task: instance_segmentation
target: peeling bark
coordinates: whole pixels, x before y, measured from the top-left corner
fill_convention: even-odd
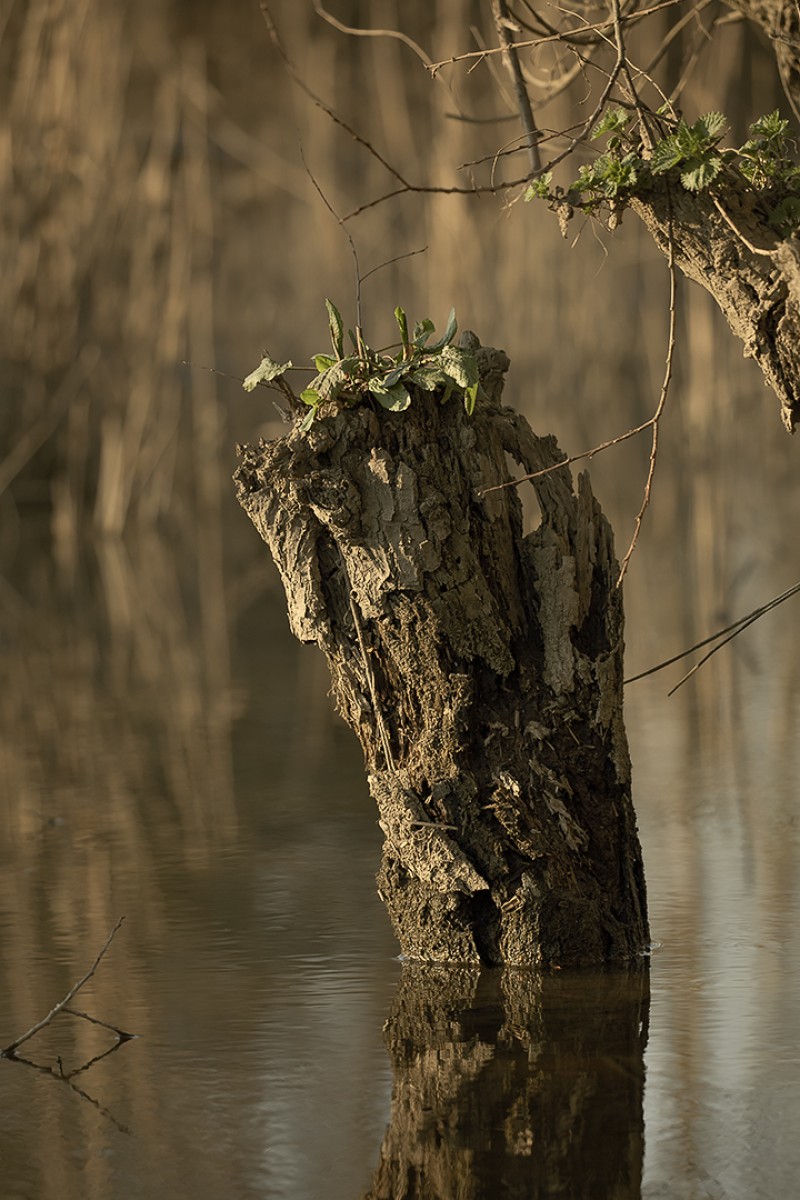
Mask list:
[[[793,433],[800,409],[800,241],[793,237],[782,241],[769,222],[770,214],[762,210],[757,195],[742,182],[732,180],[712,196],[707,193],[696,194],[662,180],[654,182],[652,192],[630,200],[630,207],[641,218],[661,250],[668,257],[672,240],[676,266],[689,278],[703,286],[715,300],[733,332],[743,343],[745,357],[753,357],[779,400],[782,423]]]
[[[632,958],[648,941],[644,879],[630,791],[630,769],[622,711],[623,616],[611,530],[591,492],[588,476],[581,475],[576,491],[566,466],[535,481],[542,523],[525,536],[516,488],[482,495],[482,489],[508,480],[507,455],[528,473],[562,461],[554,439],[536,437],[524,419],[499,403],[508,360],[503,351],[477,350],[485,395],[471,418],[455,400],[443,406],[428,394],[416,394],[408,412],[332,411],[303,435],[296,426],[281,440],[243,448],[236,478],[238,498],[268,545],[283,578],[292,630],[301,641],[317,643],[327,655],[336,707],[359,737],[385,840],[378,882],[404,954],[410,958],[471,963],[570,963]]]

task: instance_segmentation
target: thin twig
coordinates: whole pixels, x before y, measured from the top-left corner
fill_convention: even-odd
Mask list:
[[[359,28],[346,25],[325,10],[319,0],[312,0],[314,11],[334,28],[349,35],[361,37],[387,37],[399,40],[409,47],[421,60],[427,68],[431,66],[431,60],[421,47],[411,37],[399,30],[379,28]]]
[[[621,584],[637,542],[644,514],[649,505],[658,449],[659,424],[666,402],[671,381],[676,337],[676,310],[677,276],[674,263],[674,247],[670,221],[670,249],[669,256],[670,290],[669,329],[664,375],[658,402],[654,413],[648,420],[633,428],[588,450],[569,456],[550,466],[476,491],[479,499],[491,493],[517,486],[525,482],[534,481],[583,459],[591,459],[597,454],[620,444],[649,429],[653,431],[648,472],[642,504],[636,519],[633,537],[622,563],[616,586]]]
[[[92,965],[82,978],[74,985],[63,999],[40,1021],[0,1051],[0,1057],[12,1057],[17,1048],[50,1024],[57,1015],[66,1008],[77,993],[92,977],[111,944],[114,937],[123,923],[125,918],[121,917],[109,934],[104,945],[97,956]]]
[[[716,196],[712,196],[713,203],[725,221],[739,239],[751,253],[760,256],[775,258],[776,251],[759,248],[752,244],[738,228],[731,217]]]
[[[644,515],[650,503],[652,486],[655,472],[658,449],[659,423],[665,407],[671,381],[676,337],[676,311],[677,277],[674,259],[674,244],[671,201],[669,203],[669,222],[668,226],[669,248],[668,264],[670,279],[669,331],[664,375],[656,411],[651,419],[652,437],[647,477],[641,506],[636,518],[633,536],[622,562],[617,582],[617,588],[621,585],[637,543]]]
[[[60,1010],[63,1012],[81,1019],[109,1030],[115,1034],[120,1041],[135,1040],[139,1035],[128,1032],[114,1024],[101,1020],[71,1006],[65,1007]]]
[[[405,184],[359,206],[343,216],[342,221],[347,222],[367,211],[397,196],[410,193],[419,194],[431,194],[477,196],[484,194],[496,195],[500,191],[513,189],[529,182],[529,175],[524,177],[493,185],[480,186],[474,185],[469,187],[461,186],[416,185]]]
[[[548,35],[532,39],[513,42],[512,44],[515,49],[531,48],[554,42],[569,42],[572,33],[580,32],[581,35],[593,32],[601,33],[613,30],[613,19],[594,24],[587,23],[578,31],[556,31]],[[434,76],[444,67],[468,60],[480,60],[504,52],[505,47],[500,46],[493,48],[487,48],[476,51],[465,52],[437,62],[429,63],[428,68]],[[627,14],[621,18],[625,24],[640,20],[654,13],[680,4],[684,0],[665,0],[649,8]]]
[[[750,613],[696,643],[687,649],[656,665],[625,680],[626,685],[652,675],[672,665],[698,650],[724,637],[723,641],[716,646],[695,665],[675,686],[667,695],[672,695],[674,691],[690,678],[711,656],[762,616],[788,599],[800,592],[800,583],[797,583],[779,595]]]
[[[40,1074],[49,1076],[65,1084],[80,1097],[90,1103],[94,1108],[111,1121],[120,1132],[130,1136],[131,1132],[130,1128],[120,1123],[110,1110],[101,1105],[97,1100],[73,1082],[75,1076],[88,1070],[97,1063],[120,1049],[126,1042],[118,1041],[112,1045],[109,1049],[89,1060],[80,1067],[70,1072],[64,1072],[61,1060],[57,1060],[59,1064],[59,1070],[35,1062],[26,1058],[12,1055],[13,1061],[17,1063],[28,1067]]]
[[[380,736],[386,764],[388,770],[394,772],[396,768],[385,722],[379,700],[373,671],[368,659],[361,623],[352,591],[349,596],[351,613],[353,618],[363,665],[374,713]]]
[[[646,121],[645,112],[634,83],[626,53],[619,0],[611,0],[614,31],[614,40],[618,56],[621,61],[620,73],[626,81],[637,114],[642,142],[648,151],[652,151],[653,143]]]
[[[427,252],[429,247],[425,246],[416,250],[397,255],[392,258],[381,263],[368,271],[360,277],[360,282],[363,283],[374,274],[387,267],[399,261]]]
[[[658,48],[649,61],[646,71],[650,73],[655,69],[674,40],[682,32],[686,25],[694,21],[699,21],[700,14],[715,0],[699,0],[699,2],[692,5],[688,12],[676,20],[662,40]],[[716,16],[712,22],[716,24]],[[703,26],[704,32],[708,33]]]
[[[511,80],[517,107],[524,132],[531,166],[531,177],[541,171],[541,160],[538,144],[538,133],[533,114],[530,99],[523,76],[517,51],[514,45],[510,27],[511,23],[506,0],[492,0],[492,10],[499,40],[504,50],[503,57]]]
[[[302,144],[300,144],[300,155],[309,178],[323,202],[325,206],[337,222],[348,242],[353,259],[355,280],[356,335],[360,342],[362,328],[363,328],[361,308],[361,284],[362,280],[357,250],[353,239],[343,220],[335,210],[323,191],[320,185],[310,169],[303,153]]]
[[[563,459],[549,466],[504,482],[477,490],[476,495],[481,498],[491,493],[517,486],[525,482],[532,481],[580,461],[593,458],[595,455],[631,439],[651,427],[652,417],[641,424],[628,430],[624,433],[597,445],[588,450],[569,456],[565,455]]]
[[[266,0],[260,0],[260,9],[272,41],[288,73],[297,86],[336,124],[343,129],[393,176],[403,185],[402,190],[414,190],[405,178],[376,150],[374,146],[351,126],[310,88],[289,58],[282,44],[273,18]]]

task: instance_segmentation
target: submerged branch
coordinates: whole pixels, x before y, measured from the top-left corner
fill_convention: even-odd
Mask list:
[[[49,1025],[63,1011],[67,1011],[71,1015],[94,1021],[94,1019],[81,1012],[69,1008],[70,1003],[75,996],[93,976],[125,919],[121,917],[109,934],[105,943],[89,969],[73,986],[62,1000],[54,1006],[47,1015],[0,1051],[0,1057],[12,1058],[19,1047]],[[121,1040],[127,1040],[135,1036],[121,1030],[114,1026],[107,1026],[113,1029]],[[102,1022],[95,1022],[99,1024],[106,1024]]]

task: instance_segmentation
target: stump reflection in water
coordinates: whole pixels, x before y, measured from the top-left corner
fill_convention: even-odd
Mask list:
[[[523,969],[487,969],[406,963],[384,1033],[394,1072],[391,1115],[368,1200],[424,1198],[428,1200],[477,1200],[482,1197],[552,1197],[603,1196],[631,1200],[642,1195],[644,1055],[647,1040],[650,972],[646,964],[627,969],[539,974]]]

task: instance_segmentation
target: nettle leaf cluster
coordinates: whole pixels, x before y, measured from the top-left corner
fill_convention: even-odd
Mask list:
[[[332,354],[323,353],[313,356],[317,374],[298,397],[309,409],[300,428],[307,431],[324,406],[337,401],[348,408],[372,401],[391,411],[404,411],[411,405],[413,388],[430,393],[443,404],[455,393],[461,396],[467,413],[472,415],[479,390],[478,362],[471,351],[451,344],[458,328],[455,310],[451,310],[443,335],[432,341],[436,326],[429,318],[417,322],[410,334],[406,312],[399,306],[394,313],[400,332],[400,342],[388,349],[398,349],[396,354],[371,350],[360,331],[347,330],[353,353],[345,354],[343,321],[340,312],[332,302],[326,299]],[[271,383],[293,366],[291,362],[280,364],[266,355],[258,367],[243,382],[244,389],[251,392],[259,383]]]
[[[548,171],[529,185],[523,199],[545,199],[558,208],[566,204],[592,214],[604,206],[618,212],[629,196],[646,194],[654,178],[675,172],[683,188],[694,193],[704,192],[723,179],[725,171],[734,171],[744,178],[766,204],[771,224],[783,234],[800,227],[800,169],[792,157],[795,146],[788,133],[788,123],[776,110],[751,124],[747,141],[737,149],[719,147],[729,127],[724,114],[709,111],[691,124],[680,118],[670,133],[655,142],[647,159],[632,135],[632,113],[620,108],[608,109],[592,132],[592,140],[607,136],[607,150],[579,169],[578,177],[565,189],[552,189],[552,175]],[[668,114],[661,109],[657,116],[666,121]]]

